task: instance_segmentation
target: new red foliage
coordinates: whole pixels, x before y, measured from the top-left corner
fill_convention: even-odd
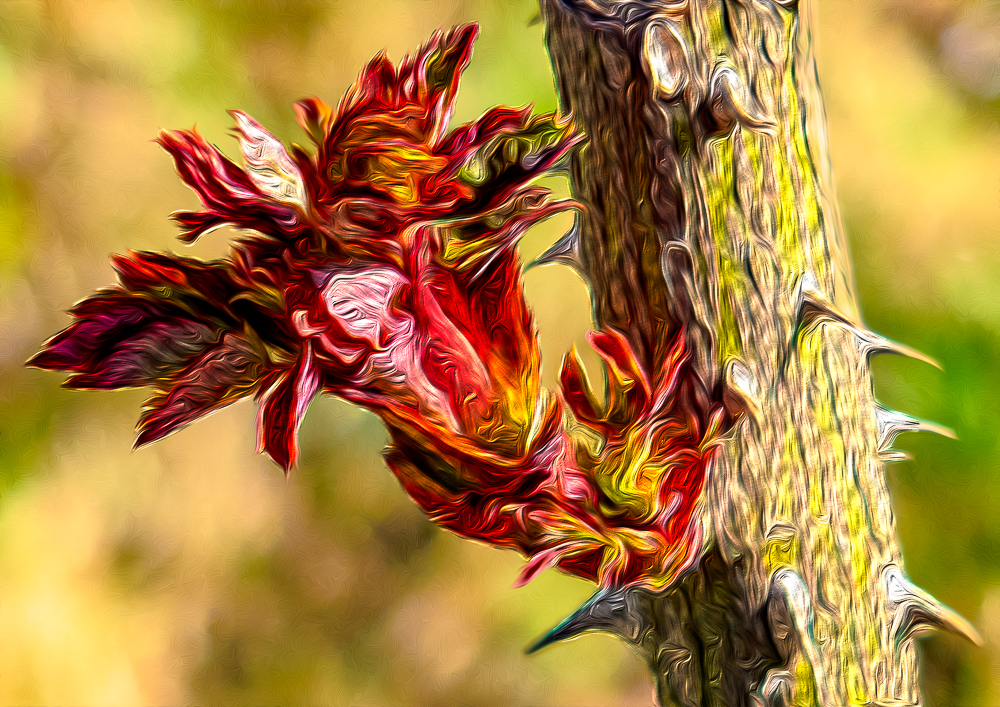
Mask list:
[[[258,446],[288,471],[297,462],[297,430],[311,400],[321,391],[336,394],[379,413],[391,432],[388,462],[414,500],[437,522],[461,535],[517,549],[531,558],[521,581],[552,565],[606,585],[667,586],[700,556],[706,526],[698,505],[722,411],[700,409],[687,384],[680,336],[669,360],[656,372],[644,371],[625,338],[612,330],[594,334],[593,344],[608,365],[607,403],[593,397],[574,357],[564,363],[561,398],[540,387],[538,339],[523,294],[516,243],[527,228],[562,209],[579,207],[533,185],[580,141],[568,121],[522,109],[492,108],[478,120],[446,132],[460,74],[469,60],[477,28],[468,25],[435,38],[395,68],[383,54],[373,58],[335,112],[316,98],[297,103],[297,116],[317,149],[286,148],[247,115],[233,111],[246,167],[235,165],[195,132],[162,133],[159,140],[205,208],[173,215],[188,242],[225,223],[248,232],[225,259],[208,262],[166,254],[133,253],[113,259],[119,282],[76,305],[71,326],[46,343],[30,365],[70,371],[69,388],[151,387],[155,390],[139,423],[138,445],[153,441],[212,411],[251,394],[259,401]],[[568,425],[563,398],[577,421]]]

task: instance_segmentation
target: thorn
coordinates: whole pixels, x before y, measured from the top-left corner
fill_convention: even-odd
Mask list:
[[[689,262],[694,263],[694,257],[691,248],[686,242],[674,240],[669,240],[664,243],[662,247],[662,252],[664,256],[669,256],[675,252],[679,252],[683,254],[687,257]]]
[[[807,273],[800,281],[802,303],[819,312],[821,317],[834,321],[835,323],[848,329],[854,334],[858,350],[868,357],[880,353],[890,353],[918,360],[943,370],[941,364],[931,357],[915,349],[872,332],[858,323],[853,321],[841,312],[818,291],[818,283],[812,273]]]
[[[687,84],[690,71],[690,63],[686,45],[673,23],[666,21],[652,21],[645,29],[643,41],[643,51],[652,80],[654,94],[664,100],[673,100]]]
[[[727,393],[739,399],[740,406],[754,417],[759,419],[762,415],[762,411],[760,403],[761,392],[755,376],[748,366],[737,358],[733,357],[728,359],[724,367],[726,381],[728,385]]]
[[[951,429],[932,422],[915,418],[900,412],[888,409],[876,404],[875,414],[879,430],[878,452],[890,451],[891,445],[898,434],[909,431],[922,431],[933,432],[952,439],[957,439],[957,435]]]
[[[858,334],[866,331],[857,323],[837,308],[835,304],[828,299],[820,289],[820,284],[814,273],[808,271],[800,279],[798,285],[798,295],[799,309],[804,319],[825,318]]]
[[[809,270],[802,275],[800,282],[804,295],[815,297],[820,294],[820,289],[819,282],[814,272]]]
[[[819,694],[819,704],[826,705],[833,704],[824,675],[821,651],[814,634],[812,602],[807,588],[801,576],[791,568],[783,568],[776,573],[772,581],[772,586],[784,600],[804,654],[812,669],[816,688]]]
[[[765,679],[759,689],[759,695],[753,695],[757,706],[764,707],[777,704],[790,703],[792,695],[791,686],[796,683],[790,671],[778,668],[772,668],[766,674]]]
[[[597,592],[582,606],[562,622],[526,649],[526,654],[532,654],[554,643],[576,637],[585,632],[592,631],[603,631],[617,635],[627,640],[638,640],[639,635],[631,636],[625,634],[621,631],[628,626],[637,624],[637,619],[644,618],[637,614],[630,598],[628,589],[602,589]]]
[[[745,363],[735,358],[731,358],[727,361],[726,370],[729,378],[732,384],[748,397],[755,400],[759,397],[760,393],[756,379],[753,373]]]
[[[805,583],[801,577],[795,570],[786,567],[776,572],[772,581],[772,586],[786,603],[790,616],[799,636],[810,641],[812,640],[812,604]]]
[[[763,112],[746,88],[744,82],[732,67],[723,66],[716,69],[711,79],[711,102],[714,111],[721,120],[725,121],[730,116],[746,128],[760,132],[776,135],[777,123]]]
[[[797,304],[800,330],[825,321],[850,332],[857,338],[863,338],[870,333],[859,322],[855,321],[844,313],[819,290],[819,283],[814,274],[810,272],[803,275],[798,282],[796,300]]]
[[[878,455],[882,462],[886,463],[906,461],[911,461],[915,458],[910,454],[906,452],[895,450],[889,450],[878,453]]]
[[[887,602],[894,611],[892,629],[897,651],[902,643],[930,629],[936,628],[950,630],[969,639],[974,645],[983,646],[982,638],[976,629],[970,622],[953,610],[939,602],[926,592],[912,585],[903,575],[898,566],[891,564],[883,571],[883,580],[885,585]]]
[[[858,330],[854,332],[858,342],[858,349],[868,357],[880,353],[889,353],[910,358],[924,362],[938,369],[943,370],[941,364],[931,357],[913,348],[866,330]]]
[[[582,256],[580,242],[580,223],[579,214],[575,214],[573,225],[570,230],[540,256],[527,265],[527,269],[550,263],[561,263],[569,265],[579,272],[583,273]]]

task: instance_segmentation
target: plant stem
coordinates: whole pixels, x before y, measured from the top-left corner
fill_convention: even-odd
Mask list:
[[[972,626],[906,581],[882,465],[900,457],[889,447],[899,431],[934,427],[880,407],[874,399],[868,358],[878,351],[910,352],[877,336],[861,325],[826,155],[825,119],[818,90],[807,2],[759,0],[541,0],[564,112],[571,113],[588,140],[571,162],[572,193],[587,207],[561,251],[590,281],[598,323],[624,331],[651,370],[662,363],[671,334],[683,331],[704,397],[724,401],[737,420],[710,473],[703,499],[713,537],[701,565],[663,595],[634,589],[600,594],[552,634],[551,641],[592,629],[613,631],[637,647],[654,673],[662,705],[915,705],[920,703],[913,636],[928,626],[949,626],[974,637]]]

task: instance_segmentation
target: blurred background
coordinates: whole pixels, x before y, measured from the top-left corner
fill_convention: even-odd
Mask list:
[[[651,683],[638,659],[612,637],[593,635],[525,657],[523,648],[587,599],[591,586],[549,571],[524,589],[510,589],[522,563],[515,554],[460,540],[425,521],[380,460],[385,435],[375,417],[330,398],[314,403],[303,426],[301,467],[288,478],[253,450],[253,405],[237,404],[151,447],[131,452],[132,430],[145,394],[140,391],[92,394],[60,390],[61,375],[22,368],[44,339],[68,323],[65,309],[113,277],[107,254],[128,248],[178,251],[213,258],[226,252],[226,232],[216,232],[188,250],[175,240],[169,212],[198,205],[153,139],[160,128],[197,128],[233,157],[238,153],[225,108],[243,108],[284,140],[306,142],[293,121],[292,101],[313,94],[336,104],[366,59],[383,47],[397,60],[440,27],[477,20],[483,31],[463,84],[455,121],[466,121],[497,102],[553,110],[555,97],[534,0],[5,0],[0,6],[0,640],[0,704],[9,705],[342,705],[400,707],[423,705],[652,705]],[[819,66],[829,117],[830,147],[865,319],[875,330],[930,354],[945,368],[885,357],[876,360],[877,392],[885,404],[953,427],[959,440],[905,434],[898,444],[916,458],[887,468],[908,570],[915,581],[974,622],[986,638],[981,649],[947,634],[922,640],[922,672],[928,705],[1000,705],[1000,2],[962,0],[819,0]],[[550,383],[561,355],[589,326],[585,286],[568,270],[549,268],[527,273],[527,294],[537,313]],[[536,255],[569,224],[556,218],[530,234],[522,250]]]

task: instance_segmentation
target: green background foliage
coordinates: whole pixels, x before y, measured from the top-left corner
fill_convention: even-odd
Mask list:
[[[521,563],[514,554],[462,541],[432,526],[408,500],[379,457],[386,438],[376,418],[330,398],[313,405],[304,425],[301,466],[288,480],[266,459],[253,455],[253,405],[241,403],[146,449],[129,451],[142,393],[73,393],[58,388],[59,376],[21,368],[43,339],[67,323],[66,307],[113,278],[107,255],[130,247],[221,256],[228,233],[215,232],[190,249],[178,243],[166,214],[198,205],[153,139],[159,129],[194,126],[233,157],[237,154],[225,108],[244,109],[286,141],[306,142],[293,120],[292,101],[313,94],[336,103],[366,59],[384,47],[397,60],[440,27],[478,20],[483,32],[461,90],[456,122],[470,119],[497,102],[553,110],[556,97],[532,0],[5,0],[0,12],[0,510],[0,704],[80,704],[623,705],[652,704],[651,684],[637,658],[610,636],[590,636],[526,657],[522,648],[590,596],[591,586],[550,571],[522,590],[510,589]],[[883,403],[954,428],[959,440],[905,434],[897,444],[916,458],[887,467],[908,571],[914,580],[977,624],[987,642],[981,649],[948,635],[923,640],[923,675],[929,705],[1000,704],[1000,230],[1000,60],[988,48],[1000,40],[998,4],[957,0],[819,0],[819,62],[830,122],[831,157],[854,258],[863,314],[873,329],[932,355],[945,370],[903,359],[877,359],[878,392]],[[542,337],[547,382],[572,341],[583,347],[590,316],[583,282],[565,269],[549,267],[528,272],[525,285]],[[530,259],[569,225],[559,217],[531,232],[521,250]]]

